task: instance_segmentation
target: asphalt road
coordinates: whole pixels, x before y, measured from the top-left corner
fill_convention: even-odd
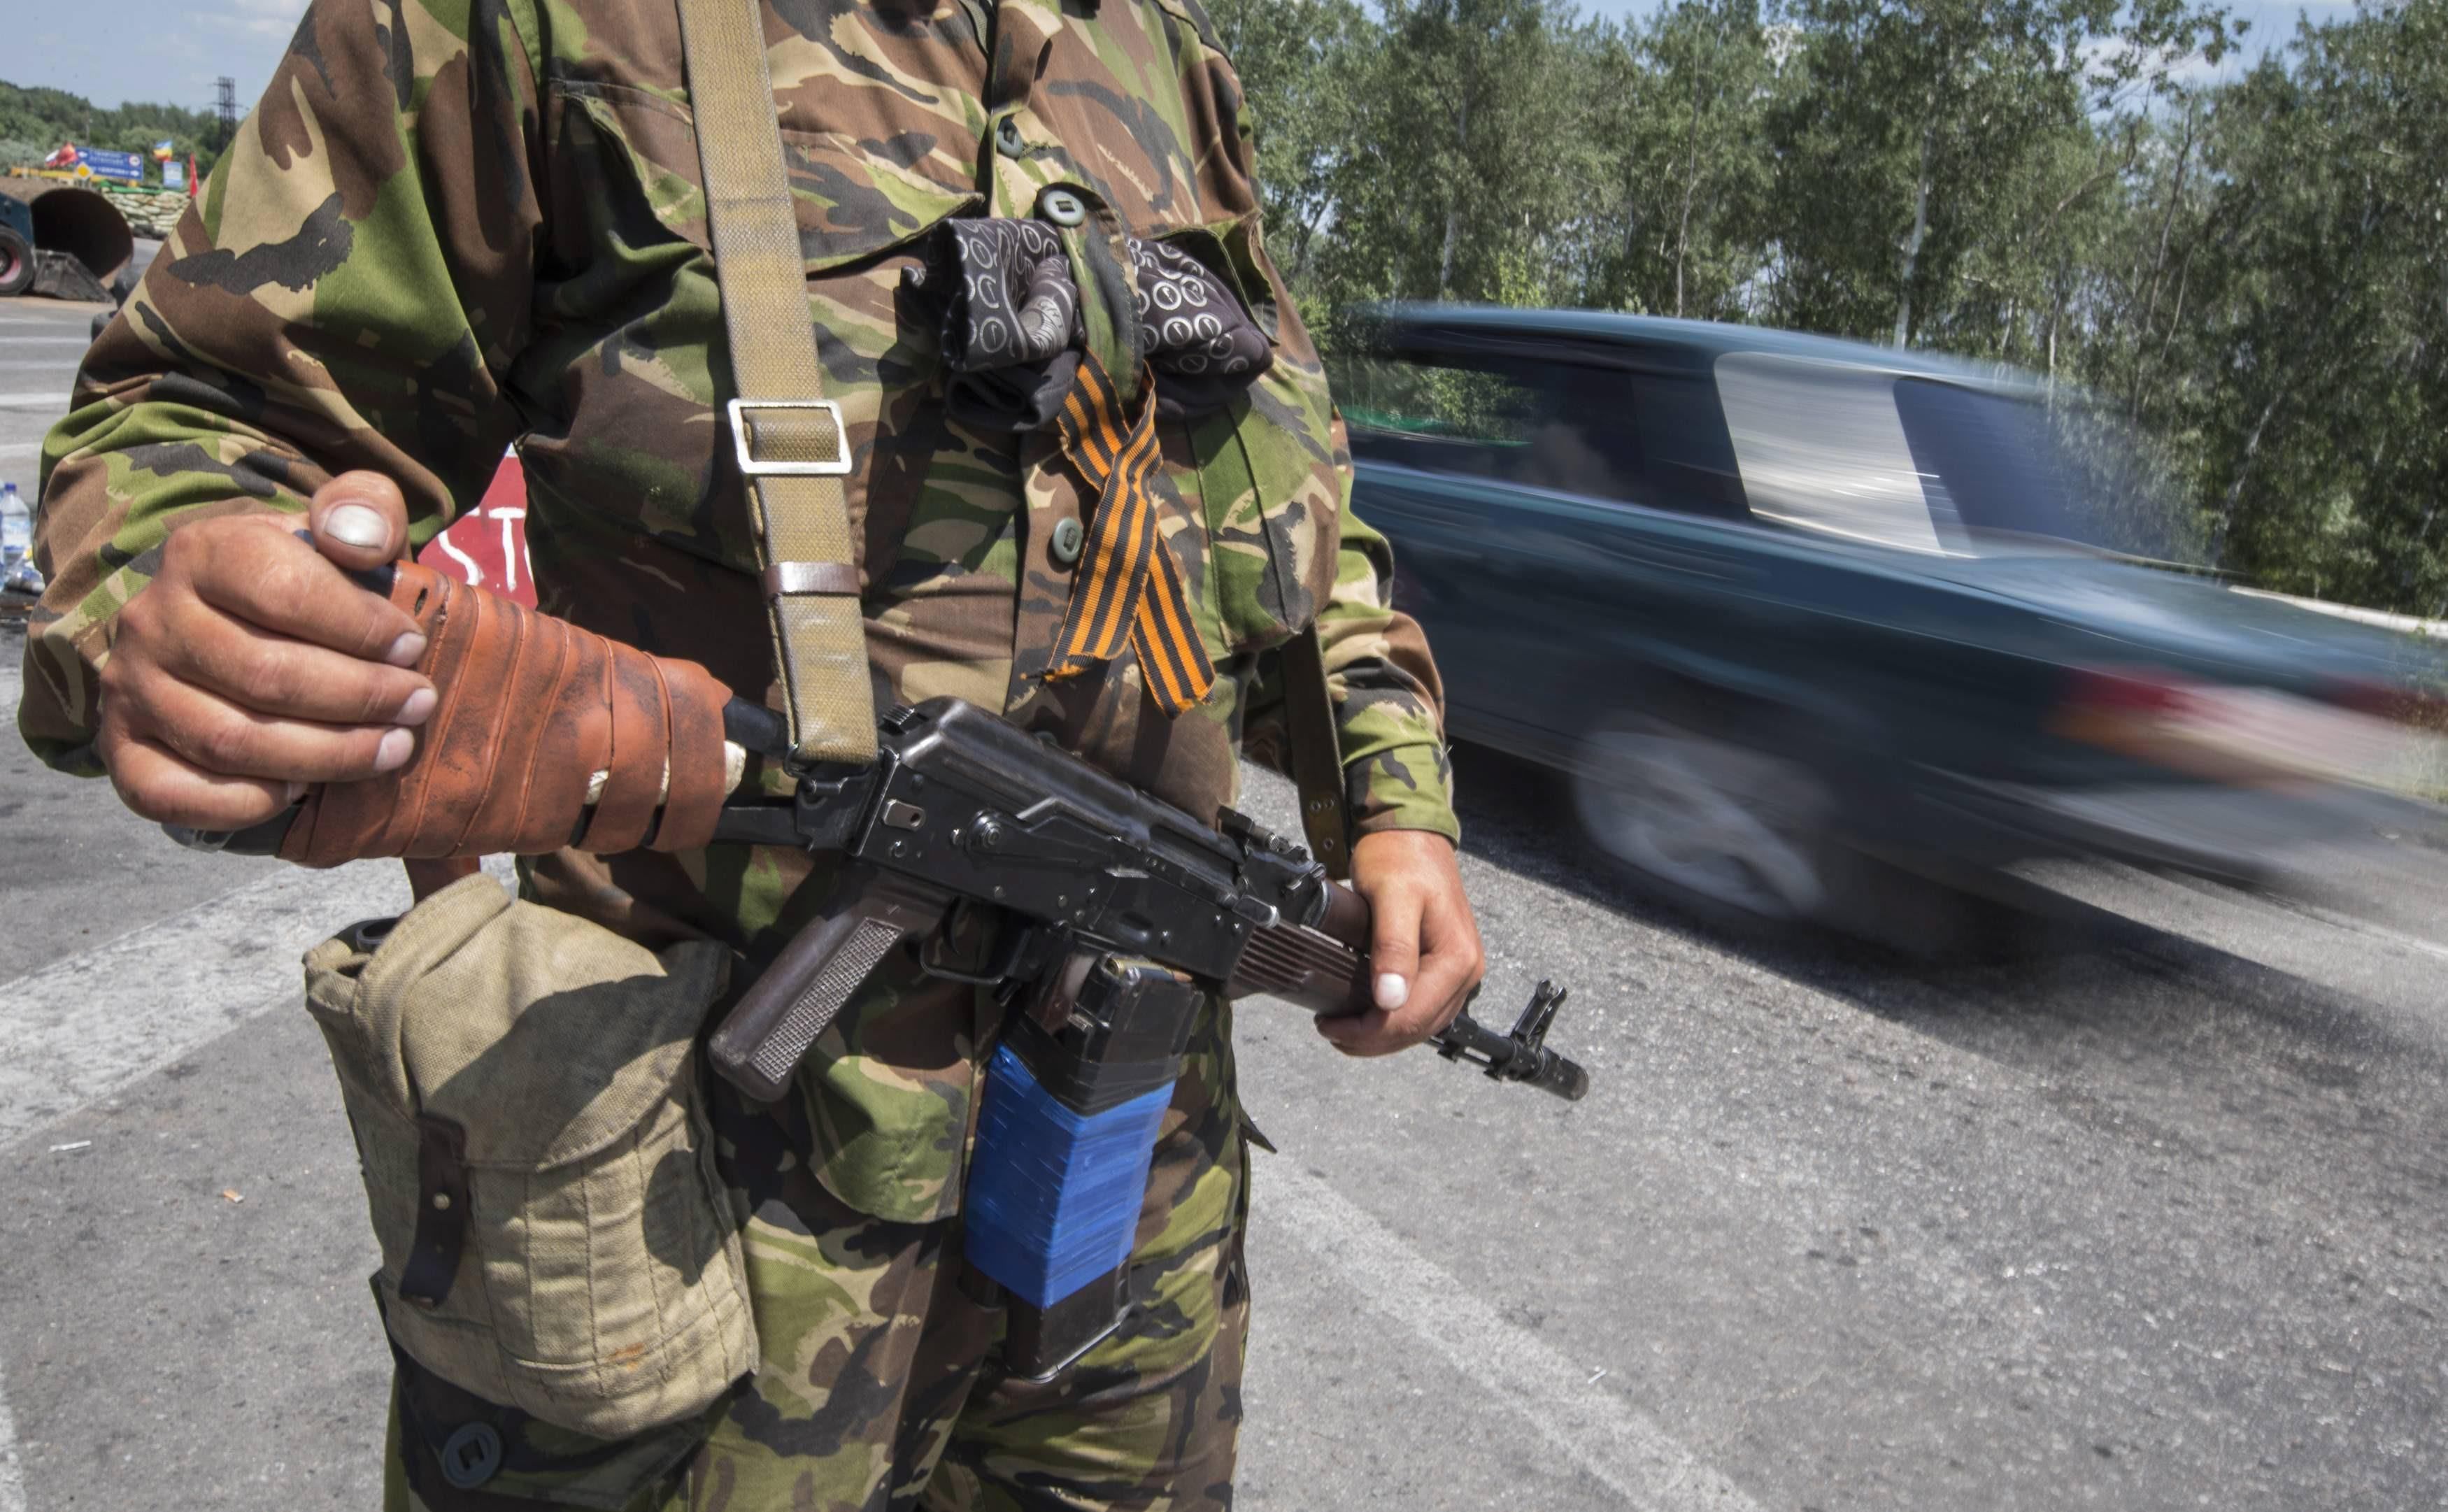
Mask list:
[[[1270,1512],[1344,1508],[2400,1508],[2448,1505],[2448,827],[2339,839],[2296,897],[2253,897],[2105,867],[2047,872],[2030,955],[1999,965],[1919,965],[1859,947],[1735,941],[1642,906],[1578,859],[1547,797],[1520,768],[1464,751],[1466,871],[1495,959],[1484,1016],[1500,1019],[1543,975],[1574,988],[1556,1039],[1590,1065],[1596,1089],[1578,1106],[1488,1084],[1425,1055],[1355,1065],[1329,1052],[1298,1014],[1246,1007],[1238,1029],[1248,1101],[1282,1154],[1260,1158],[1253,1243],[1256,1303],[1240,1505]],[[316,876],[175,851],[96,786],[52,777],[0,741],[0,1509],[373,1505],[384,1363],[363,1281],[373,1261],[335,1087],[295,993],[296,953],[348,921],[396,907],[401,889],[384,867]],[[82,312],[0,304],[0,364],[74,355],[21,333],[83,330]],[[0,476],[50,411],[0,407]],[[1265,779],[1253,805],[1288,821],[1288,794]]]

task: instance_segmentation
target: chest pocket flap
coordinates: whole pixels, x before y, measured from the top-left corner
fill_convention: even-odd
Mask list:
[[[1186,463],[1194,473],[1210,541],[1206,599],[1218,619],[1226,655],[1272,647],[1310,622],[1334,587],[1345,461],[1336,445],[1331,403],[1322,361],[1261,247],[1257,216],[1164,235],[1210,267],[1223,271],[1273,347],[1273,362],[1239,404],[1190,423]]]
[[[947,217],[974,211],[984,196],[947,184],[924,171],[932,164],[933,141],[907,133],[879,140],[860,140],[846,132],[785,129],[782,135],[805,268],[811,276],[834,271],[915,241]],[[667,233],[703,251],[711,251],[696,128],[687,103],[632,86],[563,80],[553,86],[563,102],[563,129],[573,134],[572,145],[595,157],[605,172],[604,193],[617,199],[606,210],[619,216],[618,197],[633,186],[642,210]]]

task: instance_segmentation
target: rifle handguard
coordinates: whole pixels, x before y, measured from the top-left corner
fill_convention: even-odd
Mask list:
[[[433,681],[439,699],[406,766],[370,779],[315,786],[289,823],[277,852],[286,860],[318,868],[372,857],[440,858],[546,852],[570,844],[590,852],[696,850],[711,841],[727,789],[723,714],[730,693],[694,662],[657,657],[411,563],[388,570],[390,599],[413,618],[429,641],[418,669]]]

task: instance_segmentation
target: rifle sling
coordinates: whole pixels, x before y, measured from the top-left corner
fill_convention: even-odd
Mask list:
[[[1312,853],[1336,880],[1348,879],[1350,869],[1348,795],[1335,724],[1332,699],[1316,626],[1312,622],[1282,646],[1280,653],[1290,763],[1300,803],[1303,827]]]
[[[757,538],[776,666],[782,679],[794,765],[824,760],[869,763],[876,755],[874,714],[853,542],[844,487],[851,444],[838,408],[823,399],[800,245],[770,79],[760,0],[679,0],[688,82],[735,392],[728,411]]]

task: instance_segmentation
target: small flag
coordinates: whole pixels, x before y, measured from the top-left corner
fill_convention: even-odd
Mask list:
[[[198,193],[199,182],[193,154],[187,156],[186,191],[192,201]]]
[[[176,154],[173,140],[165,139],[157,143],[151,151],[156,162],[166,163],[172,160]]]
[[[43,166],[49,169],[64,169],[75,167],[82,159],[75,144],[65,144],[44,162]]]

